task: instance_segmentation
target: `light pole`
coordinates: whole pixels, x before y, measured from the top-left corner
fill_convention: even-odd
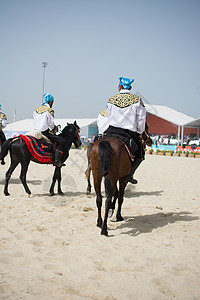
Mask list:
[[[42,65],[44,69],[43,70],[43,85],[42,96],[42,98],[44,94],[44,90],[45,78],[45,69],[47,66],[48,65],[47,62],[42,62]]]

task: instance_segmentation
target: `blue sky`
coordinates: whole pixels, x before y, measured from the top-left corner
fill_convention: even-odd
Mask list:
[[[135,78],[132,92],[139,92],[150,104],[165,105],[195,118],[200,117],[200,17],[200,1],[194,0],[189,1],[181,0],[136,0],[117,1],[109,0],[93,1],[87,0],[83,1],[77,0],[71,1],[65,0],[0,0],[0,38],[1,42],[0,53],[1,62],[0,66],[0,84],[1,88],[0,103],[10,122],[12,122],[15,110],[17,120],[32,118],[33,110],[41,104],[42,98],[43,70],[42,65],[43,60],[48,63],[45,74],[45,91],[50,93],[55,97],[54,108],[56,118],[79,118],[96,117],[100,111],[106,107],[107,99],[117,93],[118,80],[120,76]]]

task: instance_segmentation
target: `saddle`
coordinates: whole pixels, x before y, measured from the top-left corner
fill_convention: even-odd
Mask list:
[[[138,149],[138,146],[135,140],[137,138],[136,133],[134,138],[134,133],[130,133],[126,130],[119,128],[117,128],[113,126],[109,126],[109,127],[102,135],[98,135],[98,138],[96,139],[103,137],[114,137],[118,138],[123,142],[126,149],[128,153],[131,160],[133,161],[134,159],[135,154]]]
[[[31,136],[35,138],[41,140],[39,139],[43,139],[49,143],[52,144],[52,142],[44,135],[39,131],[30,131],[26,133],[27,136]]]
[[[39,162],[43,163],[52,164],[55,152],[52,143],[46,140],[47,139],[45,136],[45,140],[42,136],[42,139],[38,139],[30,135],[19,135],[26,144],[27,147],[29,151],[33,158]]]

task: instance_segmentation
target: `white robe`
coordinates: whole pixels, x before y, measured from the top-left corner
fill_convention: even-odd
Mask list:
[[[132,130],[130,131],[136,132],[140,134],[145,130],[146,114],[146,110],[144,106],[139,102],[130,105],[126,107],[122,108],[110,103],[108,103],[108,117],[109,125],[120,128],[127,129]],[[121,90],[120,93],[130,93],[130,91],[128,90]]]

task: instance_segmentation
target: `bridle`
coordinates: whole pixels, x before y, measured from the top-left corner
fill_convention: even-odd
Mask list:
[[[80,145],[81,145],[80,136],[79,132],[80,134],[80,131],[76,126],[74,123],[73,126],[75,130],[75,135],[79,144]]]
[[[151,141],[151,145],[152,143],[152,142],[151,138],[147,132],[146,129],[145,129],[142,134],[142,143],[145,144],[147,140],[148,142],[148,140]],[[145,138],[143,138],[143,133],[145,136]]]

